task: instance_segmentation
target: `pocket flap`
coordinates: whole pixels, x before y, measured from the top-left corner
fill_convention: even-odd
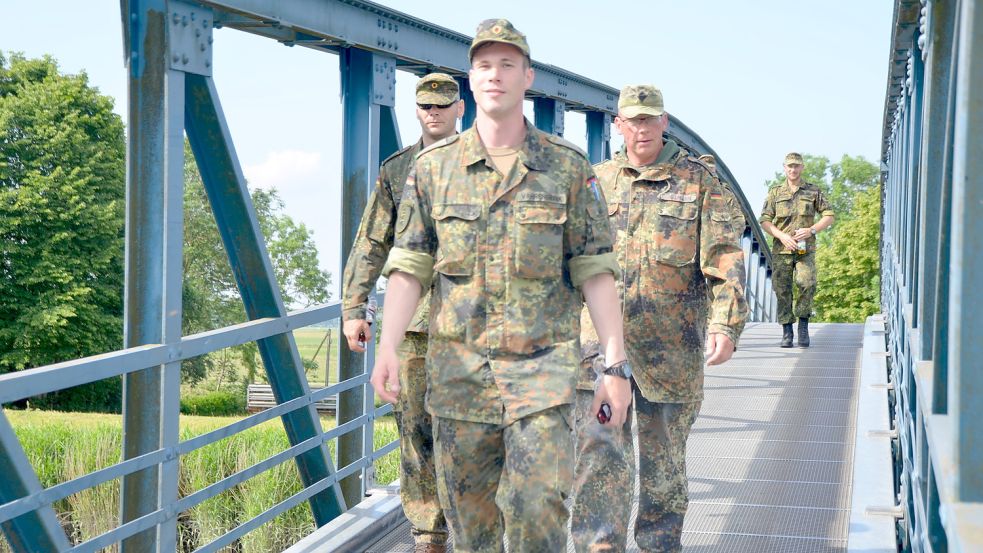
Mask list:
[[[450,218],[455,218],[469,221],[473,221],[479,218],[481,210],[480,206],[475,204],[435,204],[432,209],[432,218],[436,220],[442,220]]]
[[[520,205],[516,206],[516,221],[523,224],[539,223],[548,224],[561,224],[565,223],[567,219],[566,208],[562,205],[553,206],[552,205]]]

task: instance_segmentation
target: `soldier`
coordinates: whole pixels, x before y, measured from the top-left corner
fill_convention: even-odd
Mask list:
[[[344,330],[350,349],[364,352],[363,342],[372,340],[371,328],[366,318],[366,299],[374,289],[394,240],[396,216],[404,184],[417,154],[424,148],[455,133],[457,120],[464,112],[457,82],[447,74],[432,73],[419,80],[416,86],[416,114],[422,129],[420,141],[395,153],[382,163],[374,190],[363,215],[361,225],[346,266],[343,285],[343,310]],[[400,397],[394,408],[400,439],[400,495],[404,512],[411,525],[417,551],[439,553],[446,550],[447,532],[446,521],[438,499],[433,454],[432,419],[423,406],[427,380],[424,371],[429,313],[429,291],[421,301],[398,353],[402,363],[399,378],[401,385]]]
[[[514,553],[563,551],[569,510],[563,505],[573,477],[572,409],[579,362],[579,315],[585,298],[608,359],[610,373],[601,378],[591,406],[614,427],[623,425],[631,396],[615,280],[619,275],[603,198],[586,156],[563,139],[539,131],[522,116],[523,97],[534,78],[526,38],[505,19],[482,21],[470,48],[470,83],[478,107],[474,127],[421,152],[406,186],[396,226],[396,242],[383,273],[390,275],[385,304],[386,321],[371,382],[382,399],[395,402],[399,388],[396,349],[420,292],[434,279],[429,348],[427,354],[427,408],[435,418],[438,491],[455,539],[456,552],[502,552],[504,532]]]
[[[774,237],[772,246],[773,260],[772,286],[777,298],[777,318],[784,328],[780,347],[789,348],[793,345],[793,319],[798,316],[798,346],[809,347],[808,321],[812,313],[812,306],[817,284],[817,272],[815,262],[816,234],[829,227],[834,222],[834,212],[819,187],[802,180],[803,160],[799,153],[792,152],[786,155],[784,162],[785,182],[771,188],[768,193],[759,219],[762,229]],[[798,300],[793,308],[793,284],[798,293]],[[816,214],[822,215],[817,224]]]
[[[615,236],[616,254],[625,274],[620,284],[627,350],[634,372],[631,377],[634,403],[629,411],[637,426],[640,490],[635,540],[643,552],[680,551],[683,519],[688,504],[684,446],[703,399],[703,364],[721,364],[731,357],[746,320],[744,253],[739,244],[742,220],[735,221],[731,195],[702,163],[675,142],[662,136],[670,124],[660,89],[650,85],[634,85],[621,90],[615,124],[624,138],[625,148],[612,159],[594,166],[608,202],[607,210]],[[588,407],[598,368],[605,362],[596,337],[586,317],[582,317],[582,366],[576,410],[577,449],[572,516],[573,541],[577,552],[625,551],[636,467],[630,421],[621,428],[600,427]]]

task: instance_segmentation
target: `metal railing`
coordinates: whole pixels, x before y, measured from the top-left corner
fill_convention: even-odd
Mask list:
[[[923,553],[983,551],[983,433],[979,422],[983,419],[983,342],[980,332],[983,325],[983,220],[980,216],[983,193],[983,4],[975,0],[930,1],[902,0],[896,2],[883,136],[882,306],[886,316],[893,405],[898,528],[902,550]]]
[[[123,0],[121,4],[128,75],[127,219],[124,350],[0,376],[0,405],[108,378],[124,378],[122,462],[44,489],[1,408],[0,422],[0,526],[15,551],[96,551],[118,543],[121,551],[176,551],[179,514],[286,461],[296,461],[304,489],[198,549],[201,553],[220,550],[294,506],[309,502],[316,525],[322,526],[361,499],[372,480],[371,464],[397,447],[397,441],[373,448],[374,420],[391,412],[391,405],[376,408],[365,367],[372,365],[372,347],[364,357],[342,347],[338,383],[311,393],[292,332],[303,327],[340,318],[338,303],[287,313],[212,78],[212,30],[223,25],[340,56],[344,120],[342,252],[349,250],[380,161],[401,146],[394,113],[396,68],[418,75],[441,69],[459,78],[466,104],[465,126],[476,111],[466,78],[468,37],[370,2],[353,0],[227,0],[221,1]],[[245,323],[189,336],[181,336],[184,135],[190,142],[249,320]],[[179,440],[180,366],[184,360],[255,341],[279,406],[185,441]],[[529,96],[535,102],[538,128],[562,134],[564,112],[572,110],[586,114],[588,155],[595,163],[610,156],[609,129],[619,91],[556,67],[534,62],[538,75]],[[183,456],[280,416],[291,447],[188,495],[179,498],[179,467]],[[116,479],[121,480],[120,526],[77,545],[70,544],[51,505],[73,494]],[[775,299],[770,286],[770,255],[751,209],[723,160],[718,157],[718,170],[739,197],[748,222],[742,242],[748,259],[748,294],[754,320],[773,320]],[[338,394],[338,427],[324,432],[313,404]],[[699,137],[676,119],[669,132],[695,153],[714,153]],[[325,445],[337,439],[337,471]]]

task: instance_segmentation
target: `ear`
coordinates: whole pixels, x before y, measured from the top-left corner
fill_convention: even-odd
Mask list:
[[[465,109],[465,103],[463,99],[457,102],[456,118],[460,119],[461,118],[463,117]]]
[[[532,87],[535,77],[535,73],[534,68],[530,67],[526,69],[525,88],[528,89]]]

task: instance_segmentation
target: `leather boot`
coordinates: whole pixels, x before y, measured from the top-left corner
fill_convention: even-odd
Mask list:
[[[798,346],[805,348],[810,346],[810,340],[808,328],[808,318],[799,318],[798,327]]]
[[[782,325],[783,329],[783,335],[780,347],[785,348],[791,348],[793,344],[793,325],[790,323]]]

